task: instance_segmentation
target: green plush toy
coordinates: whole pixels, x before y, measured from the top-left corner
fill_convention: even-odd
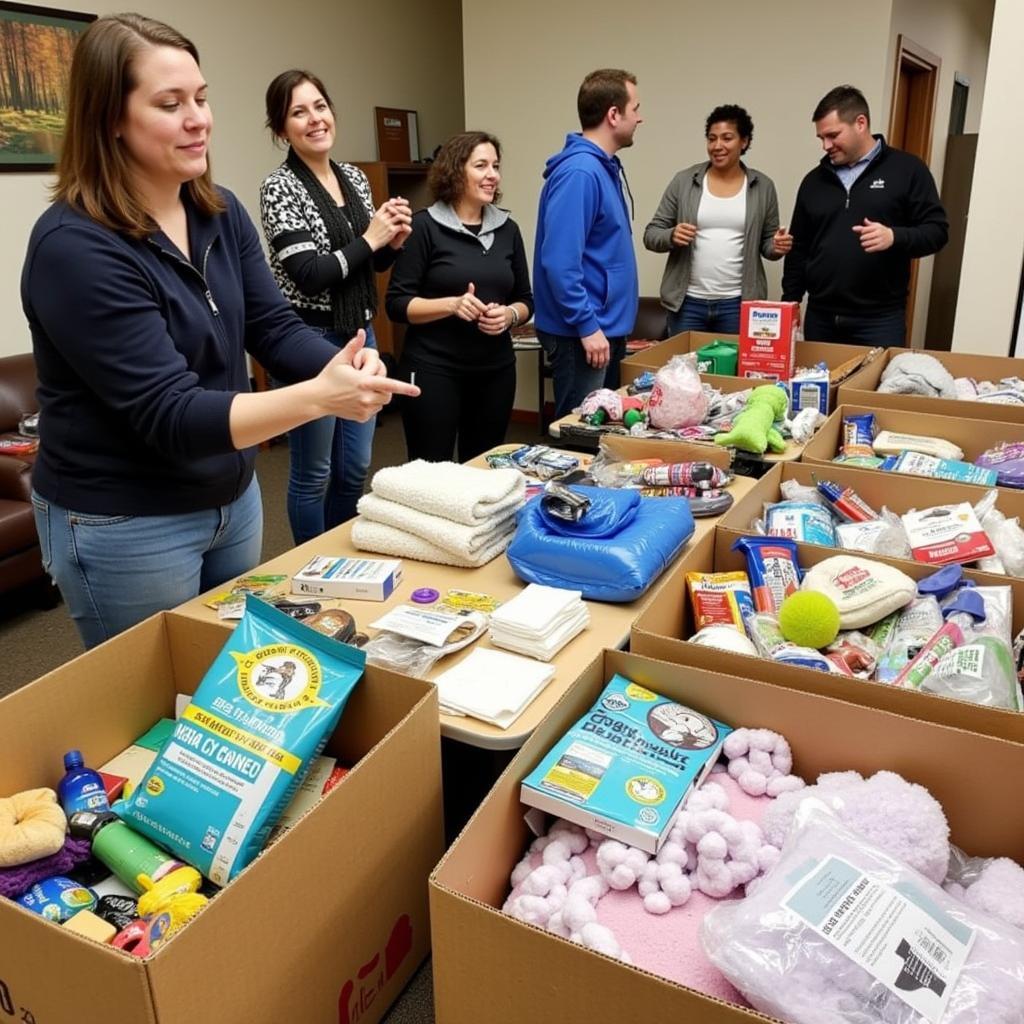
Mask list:
[[[716,434],[715,443],[722,446],[734,447],[744,451],[761,454],[770,448],[774,453],[786,450],[786,442],[774,425],[776,421],[783,418],[789,406],[788,395],[784,389],[774,385],[764,385],[753,389],[743,410],[735,417],[731,432]]]

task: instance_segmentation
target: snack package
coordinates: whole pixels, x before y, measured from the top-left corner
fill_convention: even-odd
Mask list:
[[[700,939],[710,960],[758,1011],[795,1024],[972,1024],[1012,1024],[1024,1018],[1024,933],[959,899],[838,820],[823,801],[811,798],[801,801],[778,863],[742,899],[721,901],[705,916]]]
[[[114,811],[134,829],[193,866],[218,885],[225,885],[260,852],[272,829],[337,724],[351,692],[363,674],[365,655],[355,648],[327,638],[250,595],[243,617],[204,677],[144,779],[128,800],[115,803]]]
[[[754,611],[749,580],[746,573],[740,572],[707,573],[692,572],[686,574],[686,581],[692,603],[694,622],[697,632],[712,624],[725,624],[744,632],[744,620],[747,613]]]

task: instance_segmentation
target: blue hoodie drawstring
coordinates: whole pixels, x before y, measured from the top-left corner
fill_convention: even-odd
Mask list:
[[[624,166],[620,163],[619,169],[621,178],[625,186],[626,192],[629,197],[630,203],[630,219],[635,221],[635,208],[634,199],[632,195],[628,180],[626,176]]]

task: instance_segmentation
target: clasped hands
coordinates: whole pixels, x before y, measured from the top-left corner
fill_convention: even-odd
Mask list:
[[[400,196],[390,198],[380,206],[371,220],[363,237],[374,251],[388,245],[395,249],[400,248],[412,232],[411,222],[412,214],[409,201]]]
[[[509,306],[496,303],[485,303],[476,296],[474,283],[470,281],[466,293],[453,299],[452,314],[468,322],[476,322],[478,327],[484,334],[499,335],[511,327],[513,316]]]

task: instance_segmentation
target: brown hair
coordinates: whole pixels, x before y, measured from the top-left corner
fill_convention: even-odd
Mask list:
[[[587,74],[580,87],[577,99],[577,107],[581,128],[585,130],[594,128],[601,124],[610,108],[614,107],[624,112],[628,104],[628,92],[625,83],[637,84],[636,76],[628,71],[617,69],[600,69]]]
[[[156,225],[133,188],[130,167],[116,134],[130,94],[137,86],[133,69],[138,56],[147,46],[168,46],[187,51],[199,63],[198,51],[193,43],[167,24],[131,13],[106,16],[92,23],[79,38],[73,54],[70,74],[65,133],[52,196],[79,208],[99,224],[140,239],[155,231]],[[209,163],[204,174],[185,185],[195,206],[206,215],[223,212],[226,205],[213,184]]]
[[[868,104],[862,92],[852,85],[840,85],[829,91],[819,102],[812,116],[812,121],[817,122],[835,110],[838,120],[851,125],[862,113],[870,125],[870,116]]]
[[[482,144],[491,144],[501,160],[501,144],[495,136],[481,131],[467,131],[451,137],[443,145],[432,163],[428,177],[428,185],[435,200],[452,204],[460,197],[465,189],[465,166],[476,147]],[[495,204],[500,201],[501,193],[496,191],[494,197]]]
[[[321,94],[333,114],[335,109],[328,93],[321,80],[315,75],[308,71],[297,69],[291,69],[276,76],[267,88],[265,96],[266,119],[265,124],[277,140],[283,135],[292,101],[292,95],[295,88],[305,82],[311,83]]]

